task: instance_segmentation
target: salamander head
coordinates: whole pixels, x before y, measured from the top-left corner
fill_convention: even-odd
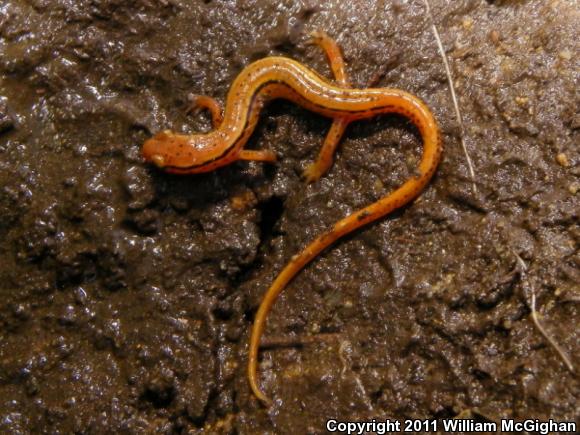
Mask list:
[[[142,154],[146,161],[153,163],[158,167],[169,172],[177,172],[181,173],[192,172],[203,172],[204,165],[208,159],[208,136],[203,134],[197,135],[187,135],[177,134],[166,130],[158,133],[144,143],[142,150]]]

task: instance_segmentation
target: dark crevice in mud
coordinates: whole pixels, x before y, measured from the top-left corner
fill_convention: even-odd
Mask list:
[[[491,375],[488,373],[476,368],[474,368],[471,373],[472,373],[475,378],[480,381],[484,381],[489,380],[491,379]]]
[[[248,307],[244,310],[243,314],[243,318],[245,323],[252,324],[254,321],[255,315],[257,311],[258,307],[257,306],[255,307]]]
[[[261,233],[261,245],[263,245],[269,241],[273,236],[279,235],[276,229],[276,226],[281,217],[284,210],[284,200],[280,197],[274,196],[269,199],[259,204],[258,209],[261,213],[261,220],[259,226]]]
[[[157,389],[153,389],[149,388],[144,391],[141,397],[142,400],[151,404],[154,408],[158,409],[165,408],[169,407],[173,401],[176,395],[176,393],[173,387],[166,387],[168,388]]]
[[[233,289],[234,293],[230,293],[214,308],[213,313],[216,319],[223,321],[231,321],[234,316],[235,311],[232,306],[232,300],[240,287],[246,282],[251,279],[263,263],[269,251],[269,246],[272,239],[280,234],[277,228],[279,222],[284,212],[284,198],[279,196],[273,196],[259,203],[256,207],[260,214],[259,226],[260,234],[260,241],[256,250],[257,252],[255,258],[249,263],[241,266],[238,272],[232,276],[228,277],[231,289]],[[242,314],[244,321],[249,323],[253,322],[256,307],[248,307]]]
[[[514,288],[520,278],[520,274],[518,270],[514,269],[513,271],[500,278],[493,284],[495,284],[489,291],[484,294],[478,295],[475,302],[479,309],[486,311],[493,309],[500,303],[512,297],[514,293]]]
[[[453,408],[449,407],[444,407],[443,409],[439,410],[432,415],[432,418],[437,420],[441,419],[445,419],[452,418],[457,414]]]
[[[223,321],[227,321],[231,319],[232,319],[234,312],[230,305],[223,304],[218,304],[212,311],[212,313],[216,320]]]
[[[252,262],[240,268],[239,272],[229,279],[233,288],[236,288],[248,279],[251,275],[262,263],[271,239],[279,234],[276,229],[278,223],[284,211],[284,200],[282,197],[274,196],[258,204],[257,208],[260,212],[261,218],[259,223],[260,235],[260,241],[257,250],[256,256]]]
[[[202,428],[206,423],[210,417],[212,413],[210,411],[217,408],[216,403],[219,397],[218,390],[214,387],[212,387],[207,398],[206,404],[198,415],[194,416],[189,414],[185,417],[189,420],[198,428]],[[215,346],[214,350],[213,355],[216,361],[218,360],[217,350],[218,346]],[[219,377],[219,369],[217,364],[215,370],[215,378],[218,379]]]

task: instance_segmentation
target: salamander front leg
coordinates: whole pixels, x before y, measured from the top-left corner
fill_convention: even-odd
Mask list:
[[[187,111],[190,113],[197,113],[201,109],[205,109],[209,111],[211,115],[213,128],[215,129],[219,127],[223,120],[222,110],[218,102],[214,99],[208,96],[195,96],[192,100],[191,108]]]
[[[321,150],[315,162],[308,165],[304,171],[303,176],[308,184],[316,181],[329,170],[332,165],[335,151],[348,125],[349,121],[344,118],[335,118],[325,139]],[[311,34],[310,43],[320,46],[325,52],[331,68],[337,82],[342,86],[346,88],[350,87],[346,74],[345,63],[340,48],[336,42],[325,33],[320,31],[316,31]]]
[[[343,118],[335,118],[324,141],[320,152],[315,162],[308,165],[303,172],[303,177],[308,184],[316,181],[329,170],[332,165],[335,151],[340,141],[349,122],[349,121]]]

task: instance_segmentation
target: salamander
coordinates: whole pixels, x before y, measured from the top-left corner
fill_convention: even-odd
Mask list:
[[[343,236],[388,214],[415,199],[428,183],[435,172],[442,154],[442,140],[440,131],[431,111],[421,99],[405,91],[389,88],[375,88],[355,89],[349,85],[341,52],[335,41],[322,32],[314,32],[311,41],[324,49],[336,82],[327,79],[300,63],[289,58],[276,56],[264,58],[249,65],[236,77],[228,93],[223,114],[218,101],[206,96],[196,98],[195,107],[208,109],[212,116],[214,130],[203,134],[179,134],[166,130],[158,133],[144,143],[142,152],[145,159],[170,173],[187,174],[205,173],[239,160],[275,162],[277,157],[271,150],[245,150],[244,147],[257,124],[261,110],[268,101],[278,98],[287,99],[311,111],[332,119],[332,124],[316,161],[308,166],[304,174],[308,182],[315,182],[330,168],[336,148],[348,124],[354,121],[391,113],[402,115],[410,120],[417,128],[423,141],[423,153],[416,172],[398,188],[379,200],[338,221],[327,231],[316,238],[299,253],[293,256],[266,292],[256,314],[250,338],[248,370],[249,384],[256,397],[266,404],[270,403],[268,398],[260,389],[257,378],[258,352],[267,317],[277,297],[298,272],[323,251]]]

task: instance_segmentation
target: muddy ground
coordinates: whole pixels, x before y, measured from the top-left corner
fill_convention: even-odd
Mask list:
[[[502,418],[579,419],[579,380],[531,320],[533,295],[542,325],[574,366],[579,358],[580,207],[579,102],[579,4],[573,0],[455,1],[431,0],[433,15],[449,58],[465,126],[465,145],[474,165],[475,188],[472,183],[443,63],[422,0],[293,1],[95,0],[1,0],[0,7],[0,429],[2,433],[106,433],[323,433],[326,419],[360,420],[370,418],[443,418],[470,414],[480,421],[497,421]],[[397,87],[420,96],[432,108],[444,134],[445,152],[438,172],[418,202],[345,239],[306,268],[282,295],[270,316],[260,368],[262,387],[276,402],[266,410],[251,396],[245,375],[249,332],[261,296],[289,258],[341,217],[386,194],[410,176],[422,148],[417,131],[403,119],[390,116],[350,126],[330,174],[307,186],[299,176],[318,151],[330,122],[286,102],[273,102],[263,114],[249,147],[275,150],[279,164],[238,163],[206,175],[172,177],[144,163],[139,153],[143,141],[159,130],[198,131],[210,128],[209,117],[187,115],[191,94],[208,94],[223,101],[230,83],[246,64],[268,55],[286,55],[329,76],[326,60],[318,48],[305,45],[308,31],[325,30],[341,43],[353,85]]]

